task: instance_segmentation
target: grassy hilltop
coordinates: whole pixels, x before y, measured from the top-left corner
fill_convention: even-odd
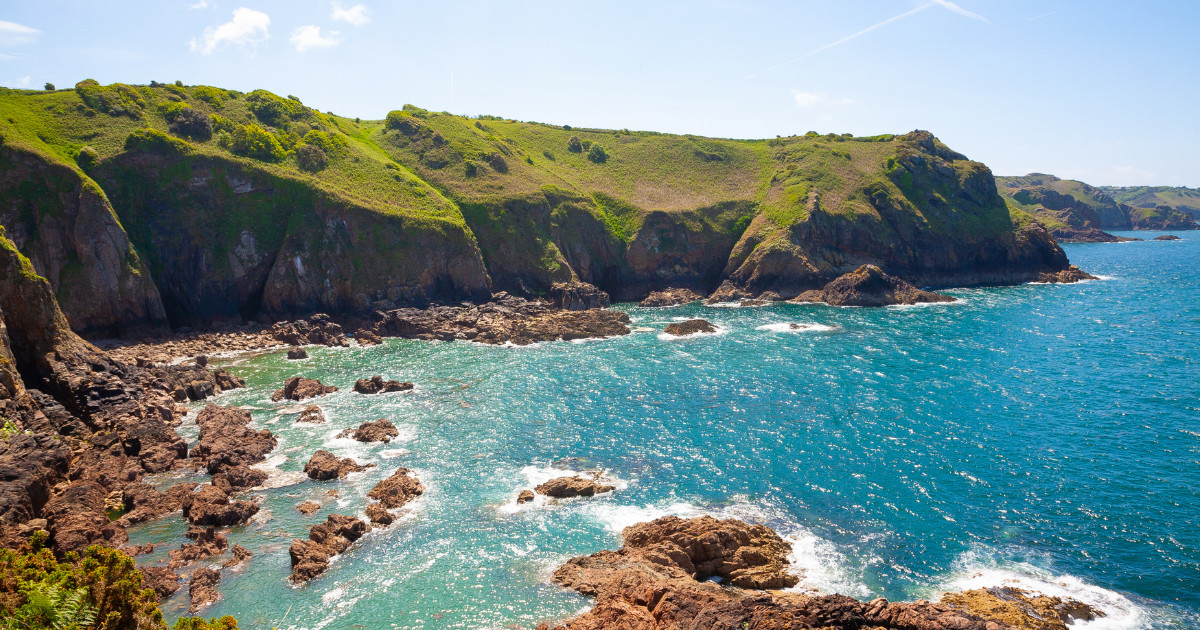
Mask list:
[[[818,133],[767,140],[731,140],[624,130],[583,129],[483,116],[471,118],[406,106],[377,121],[361,121],[312,110],[295,97],[172,84],[137,86],[82,81],[74,89],[42,92],[0,89],[0,223],[56,289],[76,329],[194,323],[325,310],[364,312],[394,305],[485,298],[494,290],[543,293],[552,282],[580,279],[596,284],[620,299],[637,299],[652,290],[675,285],[739,295],[791,296],[868,261],[926,285],[1017,281],[1066,262],[1049,237],[1040,236],[1030,215],[999,198],[989,169],[952,151],[926,132],[865,138]]]
[[[1135,208],[1146,209],[1167,207],[1190,214],[1193,219],[1200,220],[1200,189],[1184,187],[1149,186],[1123,187],[1101,186],[1100,189],[1119,203],[1125,204]]]

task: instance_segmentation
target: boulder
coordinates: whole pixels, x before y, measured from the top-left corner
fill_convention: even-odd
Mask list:
[[[338,438],[351,437],[357,441],[370,443],[371,442],[378,442],[389,443],[392,438],[399,436],[399,431],[390,421],[381,418],[374,421],[363,423],[356,429],[346,429],[337,435]]]
[[[210,484],[203,484],[194,492],[185,497],[182,504],[183,515],[193,525],[224,527],[241,524],[247,521],[259,511],[259,506],[251,501],[231,501],[229,495],[220,489]]]
[[[354,336],[360,345],[360,346],[377,345],[382,344],[382,338],[374,332],[364,328],[357,331]]]
[[[219,598],[219,592],[215,589],[221,578],[219,571],[207,568],[199,568],[192,574],[189,586],[189,594],[191,601],[189,608],[189,614],[195,615],[199,611],[216,602]]]
[[[298,360],[307,359],[309,355],[304,347],[296,347],[288,349],[287,354],[287,360]]]
[[[672,307],[691,303],[703,299],[703,296],[690,289],[684,288],[670,288],[660,291],[652,292],[637,305],[640,307],[648,308],[667,307]]]
[[[1070,265],[1068,268],[1057,272],[1048,272],[1040,274],[1037,279],[1038,282],[1049,283],[1072,283],[1084,280],[1094,280],[1098,278],[1081,270],[1076,265]]]
[[[299,401],[309,398],[321,396],[338,391],[337,386],[326,386],[318,380],[296,376],[286,380],[284,387],[273,394],[271,400],[277,402],[285,399]]]
[[[343,552],[369,530],[369,526],[361,520],[350,516],[330,514],[325,521],[311,528],[308,540],[293,539],[289,551],[292,569],[291,579],[297,583],[306,582],[321,574],[327,569],[330,558]]]
[[[275,340],[292,346],[317,345],[336,347],[349,347],[344,332],[341,326],[333,322],[329,316],[324,314],[316,314],[305,320],[300,320],[289,322],[280,322],[273,325],[269,333]]]
[[[367,379],[361,379],[357,380],[354,386],[354,391],[361,394],[371,394],[386,393],[411,390],[415,386],[411,383],[392,380],[384,381],[381,376],[377,375]]]
[[[590,497],[596,494],[611,492],[616,487],[599,483],[596,479],[576,475],[555,478],[538,485],[535,489],[537,493],[554,498]]]
[[[302,410],[295,422],[298,423],[323,424],[327,421],[321,409],[315,405],[311,405]]]
[[[531,502],[535,499],[535,493],[531,490],[526,489],[520,491],[518,495],[516,500],[517,504],[523,504]]]
[[[171,569],[160,567],[143,567],[138,570],[143,574],[142,586],[153,590],[158,601],[164,601],[180,589],[180,575]]]
[[[312,500],[303,502],[296,506],[299,512],[307,516],[317,512],[320,508],[320,504]]]
[[[374,526],[385,527],[391,524],[395,520],[393,515],[379,503],[373,503],[368,505],[365,511],[366,515]]]
[[[415,476],[411,475],[411,470],[401,467],[391,476],[381,481],[367,494],[368,498],[378,501],[384,508],[389,510],[401,507],[421,495],[425,488]]]
[[[902,304],[909,305],[919,303],[954,302],[952,297],[920,289],[901,279],[883,272],[879,267],[872,265],[862,265],[853,271],[836,278],[819,291],[807,291],[792,299],[791,302],[822,302],[835,306],[868,306],[872,307]]]
[[[248,427],[252,417],[249,412],[239,409],[219,406],[209,403],[197,416],[196,421],[200,428],[198,443],[192,450],[191,457],[200,463],[211,475],[238,466],[247,466],[264,461],[267,453],[274,449],[277,443],[276,439],[268,430],[254,431]]]
[[[582,282],[572,282],[568,283],[555,283],[550,286],[549,296],[552,302],[557,308],[570,311],[577,311],[606,308],[610,306],[610,297],[607,293],[588,283]]]
[[[670,324],[665,329],[665,333],[676,336],[684,336],[699,333],[715,333],[718,329],[711,323],[702,319],[691,319]]]
[[[324,450],[317,450],[304,468],[304,472],[313,480],[326,480],[343,478],[352,473],[362,471],[375,466],[373,464],[359,465],[351,458],[344,458],[340,460],[331,453]]]

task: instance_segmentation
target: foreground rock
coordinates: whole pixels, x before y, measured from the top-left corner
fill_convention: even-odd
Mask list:
[[[599,494],[614,491],[614,486],[601,484],[597,480],[580,476],[564,476],[547,481],[535,487],[536,493],[555,498],[589,497]],[[533,500],[531,494],[527,500]],[[518,502],[523,503],[519,497]]]
[[[286,380],[284,387],[273,394],[271,400],[277,402],[285,399],[299,401],[309,398],[321,396],[338,391],[337,386],[326,386],[318,380],[296,376]]]
[[[523,504],[532,502],[535,498],[535,493],[531,490],[526,489],[519,492],[516,500],[517,504]]]
[[[409,469],[401,467],[391,476],[381,481],[368,493],[368,497],[377,501],[385,508],[390,510],[399,508],[423,494],[425,488]]]
[[[359,472],[374,467],[374,464],[360,465],[351,458],[338,459],[330,452],[323,450],[318,450],[306,464],[303,470],[308,477],[315,480],[327,480],[343,478],[352,473]]]
[[[575,630],[625,628],[646,630],[823,628],[830,630],[890,629],[895,630],[1003,630],[1006,626],[942,604],[923,602],[899,604],[880,599],[865,603],[840,595],[810,596],[773,590],[796,585],[799,579],[787,570],[789,547],[773,530],[732,519],[718,520],[708,516],[691,519],[666,517],[624,529],[625,546],[618,551],[604,551],[570,560],[555,572],[552,581],[596,599],[592,609],[556,628]],[[737,588],[729,588],[710,581],[712,577]],[[544,623],[539,630],[550,630]]]
[[[638,303],[639,307],[672,307],[691,303],[696,301],[703,300],[703,296],[690,289],[682,288],[670,288],[660,291],[653,292]]]
[[[1160,235],[1151,240],[1160,241],[1178,241],[1183,239],[1175,235]]]
[[[319,407],[315,405],[311,405],[302,410],[295,423],[324,424],[327,420]]]
[[[189,591],[191,602],[189,608],[189,614],[194,614],[216,602],[220,597],[216,587],[221,577],[219,571],[207,568],[200,568],[193,573],[190,580]]]
[[[1043,273],[1037,279],[1038,282],[1049,283],[1072,283],[1084,280],[1096,280],[1096,277],[1081,270],[1077,266],[1071,265],[1067,269],[1053,273]]]
[[[226,492],[210,484],[203,484],[193,493],[185,497],[182,506],[184,516],[192,525],[226,527],[241,524],[247,521],[259,511],[259,505],[251,501],[232,500]]]
[[[346,429],[337,435],[338,439],[349,437],[357,441],[366,443],[377,442],[390,443],[391,439],[399,436],[399,431],[391,422],[382,418],[374,421],[363,423],[356,429]]]
[[[174,571],[163,567],[139,567],[142,577],[142,584],[144,588],[152,589],[160,602],[168,598],[180,589],[180,575]]]
[[[226,535],[216,531],[215,527],[199,528],[194,527],[189,530],[186,535],[195,542],[186,543],[179,548],[169,552],[169,561],[168,568],[174,570],[196,562],[217,556],[225,552],[229,545]]]
[[[412,383],[389,380],[385,381],[381,376],[377,375],[369,379],[361,379],[357,380],[354,386],[354,391],[361,394],[373,394],[386,393],[411,390],[414,386]]]
[[[797,302],[822,302],[835,306],[864,306],[873,307],[891,305],[907,305],[923,303],[953,302],[955,298],[937,293],[922,290],[903,280],[885,273],[878,267],[871,265],[864,265],[851,272],[843,275],[825,285],[824,289],[804,292],[790,301]]]
[[[295,583],[304,583],[322,574],[328,567],[329,560],[334,556],[343,552],[369,530],[369,526],[361,520],[350,516],[330,514],[326,521],[311,528],[308,540],[293,539],[289,551],[292,569],[291,578]]]
[[[191,453],[191,458],[213,474],[238,466],[247,466],[264,461],[267,453],[275,448],[277,440],[268,430],[254,431],[248,427],[252,418],[248,411],[227,407],[221,407],[210,403],[198,414],[196,421],[200,428],[198,443]]]
[[[328,315],[322,314],[316,314],[305,320],[300,320],[289,322],[279,322],[272,326],[268,334],[277,341],[292,346],[319,345],[337,347],[349,347],[344,331],[340,325],[332,321]]]
[[[570,311],[577,311],[608,308],[610,304],[610,297],[607,293],[588,283],[582,282],[572,282],[568,283],[555,283],[551,285],[549,295],[553,304],[558,308]]]
[[[965,610],[985,618],[1000,622],[1021,630],[1068,630],[1068,626],[1077,621],[1091,621],[1105,614],[1077,600],[1042,595],[1011,587],[993,587],[943,595],[941,603]]]
[[[718,329],[711,323],[702,319],[691,319],[680,322],[676,322],[668,325],[665,329],[665,333],[676,336],[684,336],[701,333],[715,333]]]

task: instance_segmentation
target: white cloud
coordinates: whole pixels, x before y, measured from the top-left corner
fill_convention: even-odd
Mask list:
[[[20,24],[8,21],[0,20],[0,46],[18,46],[31,43],[42,33],[39,30]]]
[[[6,82],[7,87],[18,89],[24,89],[29,87],[32,80],[32,76],[27,76]]]
[[[335,0],[332,4],[332,12],[331,17],[335,20],[348,22],[356,26],[361,26],[369,22],[368,11],[366,7],[361,4],[357,4],[348,8],[343,7],[341,3]]]
[[[796,104],[801,107],[809,107],[820,102],[825,98],[823,93],[805,92],[794,90],[792,92]]]
[[[232,20],[219,26],[206,28],[200,39],[192,39],[189,43],[191,51],[210,55],[217,47],[227,43],[232,43],[241,46],[255,46],[268,38],[269,16],[265,13],[242,7],[234,10]]]
[[[336,46],[339,42],[337,31],[330,31],[327,36],[322,36],[320,27],[313,25],[305,25],[294,30],[290,40],[292,44],[298,52],[303,52],[315,48],[322,48]]]
[[[205,9],[209,7],[209,3],[205,0],[200,0],[200,1],[190,5],[187,7],[191,10],[201,10]]]

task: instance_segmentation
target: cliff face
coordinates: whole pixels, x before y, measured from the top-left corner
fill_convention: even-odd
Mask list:
[[[52,161],[36,153],[2,145],[0,149],[0,224],[7,227],[9,237],[29,258],[38,274],[50,280],[60,303],[76,330],[96,333],[115,332],[125,328],[158,327],[166,324],[165,311],[156,285],[116,217],[113,209],[103,191],[89,178],[70,166]]]
[[[996,177],[998,188],[1002,195],[1024,210],[1032,214],[1049,227],[1056,237],[1066,240],[1095,240],[1094,230],[1158,230],[1195,229],[1199,227],[1186,209],[1177,209],[1167,205],[1135,207],[1117,201],[1108,193],[1114,189],[1097,188],[1078,181],[1061,179],[1051,175],[1031,174],[1018,177]]]

